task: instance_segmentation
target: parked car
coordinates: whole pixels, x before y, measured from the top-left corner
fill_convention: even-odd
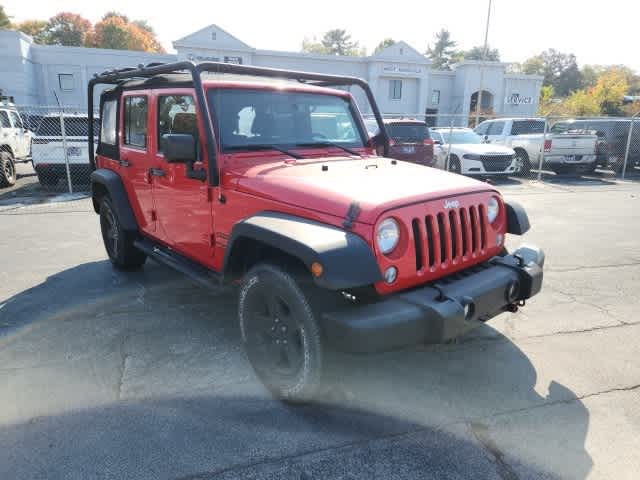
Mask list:
[[[434,150],[435,159],[434,166],[441,169],[447,169],[452,172],[467,175],[487,176],[492,175],[512,175],[517,173],[517,163],[514,150],[509,147],[483,143],[483,138],[469,128],[436,127],[431,129],[431,135],[435,145]],[[447,155],[450,155],[449,160],[447,166]]]
[[[627,146],[630,124],[630,119],[614,118],[601,118],[599,119],[575,119],[556,122],[551,129],[551,133],[585,133],[594,134],[598,137],[597,146],[597,155],[596,162],[599,167],[610,168],[618,172],[622,171]],[[634,127],[630,144],[627,168],[632,168],[640,165],[640,118],[634,122]]]
[[[87,144],[88,126],[88,117],[83,114],[75,114],[65,113],[62,117],[58,114],[47,114],[42,117],[38,126],[33,143],[32,162],[41,185],[48,186],[56,185],[60,179],[67,177],[67,157],[69,165],[69,172],[74,183],[83,184],[89,184],[90,164]],[[94,119],[94,132],[98,131],[98,120]],[[63,129],[62,121],[64,121],[65,142],[63,140]]]
[[[524,119],[520,118],[503,118],[484,121],[477,126],[475,130],[488,143],[507,146],[514,149],[521,174],[527,175],[531,168],[537,168],[544,148],[544,166],[560,174],[574,171],[591,172],[596,169],[596,147],[597,139],[596,135],[561,133],[562,134],[545,133],[545,120],[541,118]]]
[[[322,382],[327,348],[358,352],[382,351],[412,344],[448,340],[480,325],[501,312],[515,311],[542,288],[544,253],[537,247],[521,247],[511,254],[505,248],[506,234],[523,235],[530,225],[523,207],[505,200],[491,185],[458,175],[376,155],[376,149],[389,150],[385,126],[379,121],[379,133],[369,138],[351,93],[327,85],[358,86],[364,91],[374,112],[379,112],[368,83],[356,78],[210,62],[195,64],[184,62],[104,72],[89,81],[89,112],[93,112],[93,88],[99,84],[112,85],[100,95],[101,131],[91,182],[92,197],[107,255],[116,269],[140,269],[148,256],[180,271],[212,290],[239,288],[238,313],[242,342],[256,374],[276,397],[289,401],[312,400]],[[230,81],[201,74],[207,71],[296,81]],[[318,121],[327,133],[331,112],[337,137],[318,135]],[[95,158],[90,124],[89,159]]]
[[[434,152],[433,141],[430,136],[429,129],[424,121],[408,119],[384,119],[385,128],[390,139],[389,146],[389,157],[423,165],[432,166],[434,159]],[[378,128],[375,119],[366,121],[367,130],[370,136],[374,136],[378,132]]]
[[[14,185],[17,178],[15,164],[18,162],[26,162],[30,160],[31,152],[31,146],[33,134],[25,125],[11,98],[3,96],[0,99],[0,188]]]

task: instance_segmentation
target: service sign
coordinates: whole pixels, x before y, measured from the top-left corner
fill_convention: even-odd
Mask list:
[[[513,93],[505,98],[505,104],[518,105],[524,104],[528,105],[533,103],[533,97],[529,96],[522,96],[518,93]]]

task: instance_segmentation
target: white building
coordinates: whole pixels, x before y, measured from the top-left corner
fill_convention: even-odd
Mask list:
[[[381,111],[386,114],[439,114],[439,123],[449,123],[446,114],[469,114],[477,102],[478,92],[482,85],[482,110],[491,110],[496,114],[515,116],[533,116],[537,110],[542,76],[506,74],[507,63],[465,61],[454,66],[452,71],[438,71],[431,68],[430,61],[422,54],[403,41],[365,58],[264,50],[251,47],[216,25],[211,25],[173,43],[177,53],[164,55],[130,51],[86,48],[35,45],[30,37],[19,32],[0,30],[0,88],[5,95],[12,95],[19,105],[56,105],[56,97],[63,105],[81,108],[86,105],[87,83],[93,74],[115,68],[129,67],[152,62],[169,62],[180,60],[233,62],[242,64],[355,76],[363,78],[370,83]],[[364,112],[368,112],[368,106],[360,92],[353,91]]]

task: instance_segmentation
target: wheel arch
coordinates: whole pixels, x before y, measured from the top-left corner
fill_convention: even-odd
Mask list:
[[[233,229],[226,249],[223,267],[224,277],[231,280],[239,277],[249,268],[258,262],[275,257],[276,261],[285,262],[286,266],[303,268],[308,273],[314,262],[320,263],[324,269],[322,275],[313,278],[318,286],[333,290],[338,290],[369,285],[383,279],[375,257],[369,246],[361,237],[333,226],[286,214],[274,212],[263,212],[237,223]]]
[[[128,231],[138,231],[138,226],[125,189],[121,179],[118,174],[111,170],[105,169],[98,169],[92,172],[90,176],[93,206],[96,213],[100,213],[100,203],[102,198],[107,194],[111,199],[115,210],[124,229]]]
[[[13,158],[15,161],[15,155],[10,145],[6,144],[0,144],[0,152],[6,152],[10,154]]]

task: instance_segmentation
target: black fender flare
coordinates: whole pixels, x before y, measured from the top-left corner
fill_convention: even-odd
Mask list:
[[[336,227],[292,215],[274,212],[263,212],[243,220],[235,225],[231,233],[225,254],[223,272],[229,273],[230,259],[235,242],[242,238],[252,239],[282,251],[302,261],[308,269],[315,262],[321,263],[323,270],[322,276],[314,277],[315,283],[321,287],[333,290],[352,288],[370,285],[383,279],[375,256],[367,242],[356,234]]]
[[[98,191],[97,185],[103,186],[112,201],[113,206],[124,229],[128,231],[138,231],[138,226],[125,189],[120,176],[114,171],[107,169],[97,169],[90,174],[92,197],[94,201],[94,209],[99,213],[98,205],[96,202]]]
[[[522,235],[530,229],[530,223],[526,211],[519,203],[512,201],[505,201],[506,214],[507,218],[507,233],[518,235]]]

